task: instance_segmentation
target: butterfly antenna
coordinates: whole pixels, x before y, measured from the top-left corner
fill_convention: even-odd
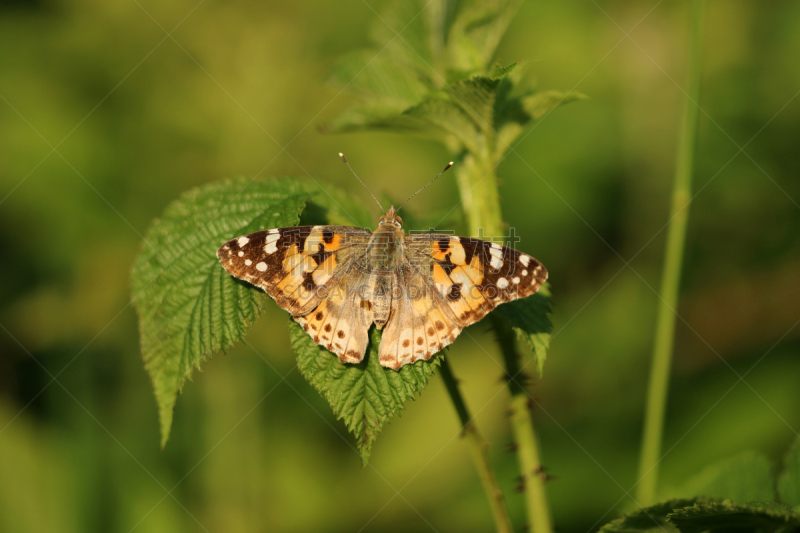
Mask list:
[[[385,211],[382,206],[378,200],[372,192],[357,175],[354,171],[350,166],[344,155],[340,151],[339,155],[342,160],[347,166],[359,182],[365,187],[381,209],[382,212],[386,212]]]
[[[429,186],[454,164],[451,160],[447,165],[439,174],[424,186],[412,195],[398,207],[396,211],[399,211],[409,200],[415,196],[420,192]]]

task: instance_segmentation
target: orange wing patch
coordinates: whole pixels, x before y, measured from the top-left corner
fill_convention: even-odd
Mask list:
[[[538,260],[496,243],[447,235],[419,234],[409,236],[410,248],[423,254],[427,251],[430,263],[429,277],[447,309],[447,314],[457,326],[464,327],[478,321],[499,304],[534,294],[547,278],[547,272]]]

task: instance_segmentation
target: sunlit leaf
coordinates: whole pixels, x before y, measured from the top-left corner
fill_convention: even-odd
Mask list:
[[[789,531],[796,531],[800,526],[800,515],[792,512],[789,508],[775,502],[752,502],[745,504],[734,504],[729,501],[699,503],[695,505],[678,510],[668,516],[668,520],[683,533],[704,533],[750,532],[767,533]]]
[[[404,0],[390,3],[384,11],[376,19],[372,25],[370,35],[380,50],[410,74],[431,80],[436,77],[434,69],[441,68],[444,50],[443,34],[441,30],[445,22],[448,0]],[[436,81],[431,84],[437,85]]]
[[[416,104],[430,92],[432,87],[412,71],[402,68],[385,52],[370,50],[351,53],[338,62],[334,70],[333,77],[350,92],[359,97],[360,105],[367,109],[375,108],[374,117],[400,113],[407,108]],[[379,109],[383,110],[381,115],[376,114]]]
[[[520,0],[494,0],[487,2],[462,2],[454,14],[448,13],[445,1],[394,1],[375,23],[372,33],[376,48],[348,55],[334,68],[333,79],[358,98],[357,103],[323,127],[323,131],[342,132],[369,129],[409,130],[436,137],[447,143],[456,138],[458,150],[466,149],[474,153],[480,150],[481,144],[479,137],[490,133],[494,127],[494,109],[498,87],[517,65],[491,64],[495,48],[517,8]]]
[[[502,36],[516,12],[522,0],[469,0],[462,3],[448,32],[447,51],[449,78],[454,81],[482,71],[488,67]]]
[[[453,100],[475,121],[478,128],[490,132],[493,127],[493,117],[497,89],[503,78],[496,79],[480,76],[476,76],[471,78],[457,82],[452,85]]]
[[[498,306],[494,312],[499,314],[514,330],[519,338],[525,341],[533,353],[536,363],[538,374],[542,376],[545,361],[552,331],[552,324],[549,318],[551,310],[551,303],[549,285],[545,284],[535,295]]]
[[[477,150],[479,146],[479,132],[476,122],[457,104],[448,98],[426,100],[418,105],[407,110],[396,120],[395,125],[399,128],[415,129],[422,131],[437,130],[446,136],[451,136],[457,140],[459,144],[469,150]]]
[[[360,201],[352,192],[348,192],[328,184],[315,181],[298,180],[298,182],[308,194],[312,195],[306,207],[301,216],[300,224],[332,224],[365,228],[373,227],[377,219],[372,215],[367,207],[374,205]],[[376,205],[374,210],[378,210]]]
[[[364,361],[355,365],[341,363],[337,356],[313,342],[310,336],[293,320],[289,326],[292,347],[298,357],[298,365],[303,375],[329,402],[335,415],[343,420],[348,429],[354,434],[363,464],[367,463],[373,443],[386,422],[401,411],[406,401],[415,398],[427,384],[442,356],[436,356],[429,361],[420,361],[403,367],[398,371],[382,367],[378,360],[378,348],[382,333],[373,327]]]
[[[522,107],[530,116],[534,120],[539,120],[555,108],[576,101],[588,98],[584,94],[575,91],[565,92],[554,90],[548,90],[533,94],[522,99]]]
[[[699,500],[695,499],[674,499],[632,512],[605,525],[600,529],[600,533],[631,533],[653,531],[658,531],[664,533],[674,533],[676,528],[667,522],[667,515],[678,509],[694,505]]]
[[[192,373],[209,356],[243,338],[247,330],[260,313],[266,298],[264,292],[230,276],[222,267],[216,256],[217,248],[230,238],[266,228],[292,226],[296,224],[309,196],[301,184],[288,180],[252,180],[240,178],[220,182],[189,191],[167,207],[162,217],[153,223],[146,236],[146,245],[134,265],[131,277],[134,304],[139,315],[141,345],[145,366],[152,380],[158,405],[163,445],[168,438],[176,396]]]
[[[740,503],[756,500],[774,500],[774,485],[770,461],[761,454],[753,452],[747,452],[734,457],[720,461],[706,467],[686,484],[685,488],[681,492],[687,496],[703,496],[721,499],[728,499],[736,503]]]

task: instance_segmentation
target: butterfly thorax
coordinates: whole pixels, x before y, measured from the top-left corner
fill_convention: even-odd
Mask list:
[[[400,227],[392,223],[382,223],[372,235],[367,248],[367,264],[370,282],[369,298],[374,322],[379,329],[383,327],[390,318],[392,295],[396,271],[402,264],[404,246],[403,241],[404,234]]]
[[[398,261],[402,257],[403,241],[404,234],[401,228],[388,224],[382,224],[372,235],[367,248],[367,255],[370,273],[376,274],[391,275],[398,265]]]

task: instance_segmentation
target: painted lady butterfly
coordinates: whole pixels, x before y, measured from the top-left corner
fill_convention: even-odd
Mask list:
[[[345,226],[307,226],[271,229],[239,237],[225,243],[216,253],[222,264],[231,275],[260,287],[296,320],[316,343],[336,354],[343,363],[357,363],[363,360],[368,342],[368,331],[373,322],[383,333],[379,349],[379,364],[396,370],[420,359],[427,360],[455,340],[463,328],[480,320],[497,305],[534,294],[547,279],[547,271],[541,263],[532,257],[496,243],[470,238],[431,233],[403,233],[401,219],[392,206],[380,220],[377,231]]]

